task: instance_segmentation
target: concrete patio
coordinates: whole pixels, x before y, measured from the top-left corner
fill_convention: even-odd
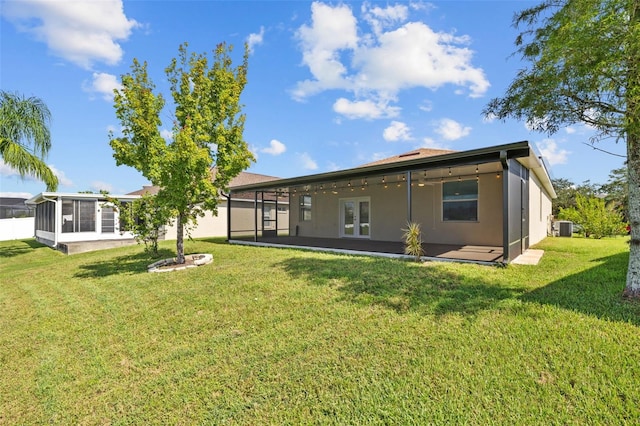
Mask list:
[[[269,238],[261,237],[256,241],[249,237],[236,238],[228,241],[233,244],[239,244],[302,249],[334,252],[347,254],[366,255],[386,257],[411,258],[404,254],[404,246],[403,242],[378,241],[365,239],[343,238],[320,238],[284,236]],[[491,246],[461,245],[435,244],[423,243],[424,254],[423,259],[432,260],[468,262],[487,264],[496,264],[503,262],[503,247]]]

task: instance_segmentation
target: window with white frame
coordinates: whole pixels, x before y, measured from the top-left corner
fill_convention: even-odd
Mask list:
[[[311,221],[311,217],[312,199],[310,195],[301,195],[300,198],[300,221]]]
[[[478,181],[475,179],[472,180],[464,180],[448,182],[444,182],[442,187],[443,207],[443,221],[478,221]]]
[[[62,233],[83,232],[95,232],[96,228],[96,202],[92,200],[62,200]]]
[[[115,208],[112,206],[102,206],[101,211],[101,233],[115,233]]]

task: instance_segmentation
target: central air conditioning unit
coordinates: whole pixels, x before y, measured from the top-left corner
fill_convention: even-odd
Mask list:
[[[573,223],[570,221],[560,221],[558,222],[559,228],[559,234],[557,234],[561,237],[572,237],[573,231]]]

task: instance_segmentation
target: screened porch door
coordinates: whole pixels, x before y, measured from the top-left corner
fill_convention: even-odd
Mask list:
[[[340,237],[366,238],[370,238],[370,201],[369,197],[361,197],[363,198],[345,199],[340,201],[340,224],[341,228]]]

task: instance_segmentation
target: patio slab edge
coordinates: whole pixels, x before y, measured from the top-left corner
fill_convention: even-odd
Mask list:
[[[414,256],[401,254],[378,252],[355,250],[319,247],[268,243],[251,241],[235,240],[229,240],[228,243],[232,244],[261,247],[282,248],[323,252],[360,256],[379,257],[399,259],[409,260],[413,260]],[[503,265],[501,262],[480,261],[464,259],[457,259],[437,257],[430,257],[422,256],[421,259],[423,262],[428,261],[441,262],[468,263],[489,266]]]

